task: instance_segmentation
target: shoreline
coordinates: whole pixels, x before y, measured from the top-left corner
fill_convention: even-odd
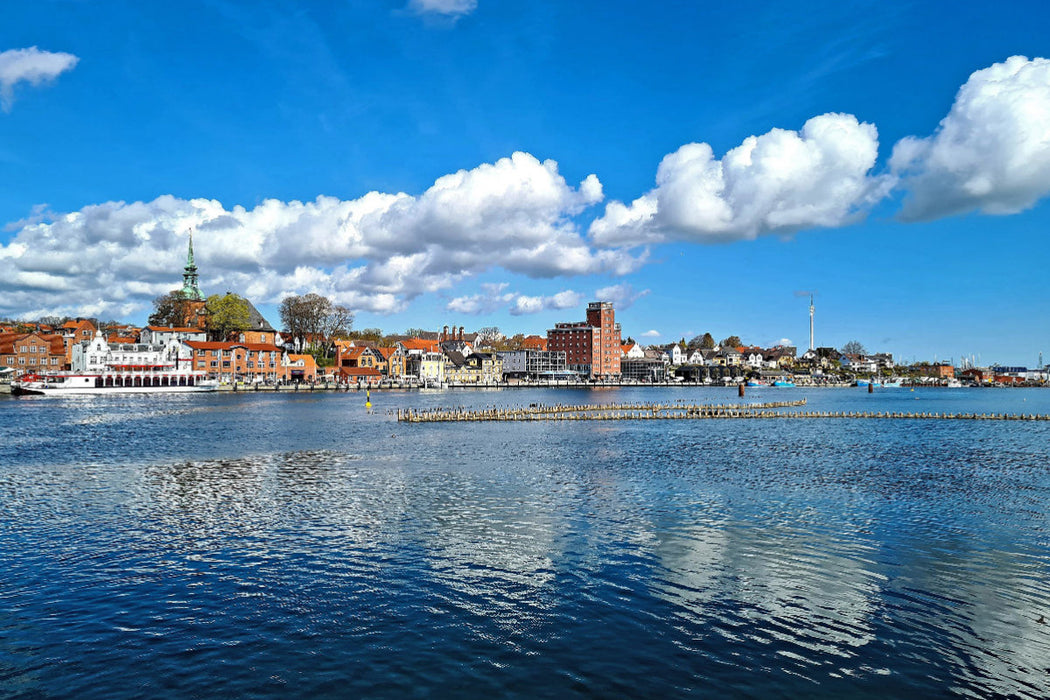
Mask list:
[[[221,384],[216,391],[223,392],[264,392],[287,393],[314,392],[413,391],[547,389],[553,390],[564,389],[611,389],[634,388],[728,389],[740,387],[736,384],[727,385],[680,382],[638,383],[534,382],[529,383],[511,382],[456,384],[444,384],[437,386],[425,386],[418,384],[385,383],[374,385],[350,385],[333,382],[316,382],[295,384]],[[862,388],[846,382],[796,383],[795,387],[746,387],[746,389],[778,391],[794,389],[841,389]],[[1030,388],[1048,388],[1045,384],[1004,384],[1000,385],[975,385],[962,388],[997,389]],[[910,384],[895,388],[904,389],[950,389],[946,386],[933,384]],[[11,383],[0,384],[0,395],[11,395]],[[878,394],[895,389],[879,388]]]

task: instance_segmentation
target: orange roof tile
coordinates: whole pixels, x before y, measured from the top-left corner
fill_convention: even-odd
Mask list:
[[[369,367],[339,367],[339,372],[344,375],[358,377],[362,376],[367,377],[381,377],[382,375],[377,369]]]

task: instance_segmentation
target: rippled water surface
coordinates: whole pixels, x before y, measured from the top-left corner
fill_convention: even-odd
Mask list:
[[[563,696],[1047,697],[1050,693],[1050,422],[803,420],[399,424],[388,412],[399,407],[643,401],[736,402],[735,391],[678,388],[645,390],[372,393],[375,414],[366,413],[363,394],[237,394],[0,399],[0,697],[421,696]],[[810,410],[1050,413],[1050,390],[786,390],[749,390],[748,402],[807,397]]]

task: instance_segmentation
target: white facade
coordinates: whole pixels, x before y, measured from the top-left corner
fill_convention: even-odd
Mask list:
[[[442,385],[445,381],[445,357],[442,353],[434,352],[425,352],[420,357],[420,362],[419,379],[429,384],[435,384]]]
[[[93,340],[73,346],[71,354],[71,370],[75,372],[100,372],[113,365],[153,365],[170,364],[190,366],[192,358],[192,351],[178,340],[172,339],[163,344],[109,344],[99,332]]]
[[[684,354],[679,344],[676,344],[672,346],[670,353],[670,360],[671,364],[676,366],[682,364],[684,359]]]
[[[166,345],[173,340],[181,341],[185,340],[196,341],[206,341],[207,337],[205,331],[196,329],[184,328],[169,328],[153,326],[148,326],[140,331],[139,336],[141,343],[147,345]]]
[[[645,357],[644,350],[636,343],[631,343],[626,351],[622,353],[622,356],[631,359],[640,359]]]

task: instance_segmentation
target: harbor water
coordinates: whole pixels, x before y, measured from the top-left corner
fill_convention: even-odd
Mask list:
[[[396,409],[642,402],[739,403],[735,389],[672,387],[655,389],[372,392],[370,412],[363,392],[0,397],[0,698],[270,697],[1050,697],[1050,422],[823,419],[397,423]],[[1050,414],[1050,391],[1035,389],[757,389],[741,401],[807,400],[806,411]]]

